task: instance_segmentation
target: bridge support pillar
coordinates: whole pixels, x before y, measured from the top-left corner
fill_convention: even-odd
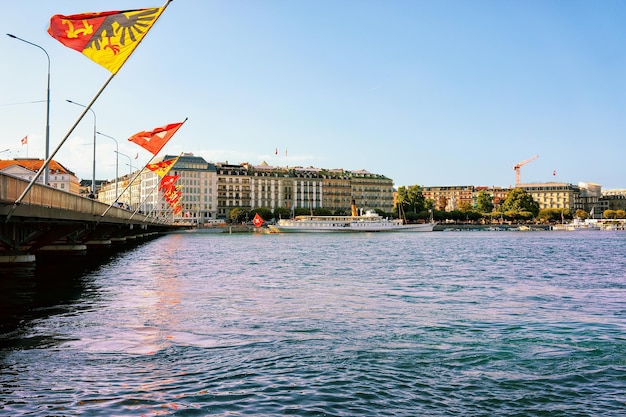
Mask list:
[[[17,254],[4,255],[0,255],[0,265],[12,265],[23,264],[34,263],[36,260],[35,255],[31,254],[21,253],[15,253]]]
[[[87,246],[83,244],[59,244],[55,245],[50,245],[44,246],[37,251],[48,254],[56,253],[60,254],[64,254],[81,255],[86,254],[87,250]]]

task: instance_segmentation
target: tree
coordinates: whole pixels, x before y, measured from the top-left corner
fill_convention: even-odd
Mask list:
[[[571,219],[571,214],[569,209],[546,208],[540,210],[538,214],[539,221],[551,223],[559,222],[565,219]]]
[[[464,201],[463,201],[458,204],[458,210],[464,213],[466,213],[470,211],[472,211],[473,208],[470,202]]]
[[[589,215],[586,211],[581,209],[577,209],[575,212],[575,217],[579,219],[586,219],[590,216]]]
[[[527,213],[530,213],[530,218],[538,216],[539,210],[539,205],[526,190],[519,188],[515,188],[507,194],[507,197],[500,207],[500,212],[505,213],[509,217],[517,217],[528,218]]]
[[[306,216],[311,215],[311,209],[307,208],[295,208],[294,211],[294,215],[297,216],[303,215]]]
[[[332,214],[331,210],[324,208],[317,208],[312,212],[317,216],[331,216]]]
[[[476,210],[481,213],[490,213],[494,210],[493,198],[491,194],[484,190],[480,190],[477,196],[477,203]]]
[[[248,218],[254,218],[255,214],[257,214],[258,213],[261,218],[266,221],[271,219],[273,217],[271,209],[267,208],[260,207],[260,208],[253,209],[250,213],[250,217]]]
[[[397,191],[397,203],[401,205],[404,212],[409,212],[418,213],[425,209],[425,198],[423,194],[419,185],[413,185],[408,187],[400,186]]]
[[[603,214],[606,219],[615,219],[617,214],[615,210],[608,209],[604,211]]]
[[[283,207],[278,207],[274,209],[274,218],[279,219],[287,219],[290,217],[291,213],[292,212],[288,209]]]
[[[237,223],[240,223],[246,220],[246,219],[249,215],[249,211],[246,209],[241,207],[237,207],[230,210],[229,215],[230,220]]]

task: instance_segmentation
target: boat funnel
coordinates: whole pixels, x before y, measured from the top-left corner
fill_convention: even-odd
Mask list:
[[[357,215],[358,217],[358,212],[355,201],[353,198],[351,201],[351,206],[352,216],[356,217]]]

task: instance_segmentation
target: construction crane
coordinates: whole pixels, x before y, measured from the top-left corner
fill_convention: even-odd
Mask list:
[[[534,155],[534,156],[516,164],[513,168],[515,170],[516,174],[516,186],[519,186],[521,183],[520,168],[524,165],[538,158],[538,155]]]

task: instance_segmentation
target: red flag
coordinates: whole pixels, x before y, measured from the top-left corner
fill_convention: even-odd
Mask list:
[[[257,213],[256,212],[254,219],[253,218],[253,223],[255,227],[261,227],[264,222],[264,221],[261,216]]]
[[[114,74],[118,71],[159,17],[164,8],[147,8],[132,10],[99,12],[93,13],[83,13],[69,16],[55,15],[51,17],[48,32],[51,36],[67,47],[82,53],[96,63],[104,67]]]
[[[26,135],[25,137],[21,139],[21,144],[24,145],[28,143],[28,136]]]
[[[165,190],[169,190],[174,188],[178,179],[179,179],[180,175],[181,174],[174,176],[169,175],[165,175],[161,180],[159,184],[159,190],[163,189]]]
[[[275,154],[278,155],[278,150],[276,147],[275,152]]]
[[[553,171],[553,176],[556,176],[556,170]]]
[[[159,152],[182,125],[185,121],[177,123],[169,124],[155,129],[151,131],[145,131],[139,132],[130,137],[128,140],[137,144],[143,147],[154,155],[155,155]]]

